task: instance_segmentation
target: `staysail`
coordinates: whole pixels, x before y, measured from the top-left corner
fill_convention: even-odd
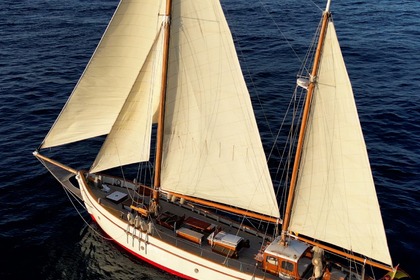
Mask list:
[[[350,251],[362,254],[370,258],[392,265],[368,157],[350,82],[341,52],[332,20],[328,26],[318,73],[316,86],[313,96],[303,149],[289,229],[294,232],[336,245]]]
[[[160,28],[159,18],[161,1],[150,0],[138,1],[123,0],[119,5],[102,39],[72,94],[44,141],[41,148],[57,146],[109,133],[130,93],[151,50]],[[142,90],[145,94],[149,94],[149,90]]]
[[[173,1],[171,24],[171,36],[168,69],[168,74],[164,131],[164,144],[161,188],[165,190],[231,205],[275,217],[279,217],[279,211],[249,95],[241,70],[229,28],[218,0],[206,1],[189,0],[185,1]]]
[[[162,70],[162,49],[163,39],[162,32],[159,32],[154,45],[153,45],[129,95],[102,147],[91,168],[90,172],[96,172],[115,167],[149,160],[151,147],[152,124],[156,123],[160,92],[162,80],[161,74]]]

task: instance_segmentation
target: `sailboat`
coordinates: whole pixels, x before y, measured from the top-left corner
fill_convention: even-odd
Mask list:
[[[296,88],[304,92],[305,99],[291,177],[285,213],[281,214],[247,87],[241,69],[230,30],[218,0],[121,0],[97,48],[59,116],[34,154],[70,194],[83,202],[86,210],[107,236],[132,255],[161,269],[186,279],[374,279],[365,272],[365,266],[374,266],[392,277],[397,273],[392,264],[369,162],[350,82],[337,38],[328,3],[322,17],[311,73],[298,79]],[[89,170],[75,169],[40,152],[48,149],[98,137],[105,140]],[[149,161],[154,158],[154,167],[150,182],[113,175],[112,169]]]

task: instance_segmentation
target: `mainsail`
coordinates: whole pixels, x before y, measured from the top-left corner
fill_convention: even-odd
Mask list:
[[[341,52],[333,23],[329,22],[320,63],[316,86],[313,96],[303,149],[289,229],[297,233],[339,246],[349,251],[358,253],[392,266],[369,161],[350,82]]]
[[[278,218],[279,211],[249,95],[241,70],[231,35],[219,1],[177,1],[172,1],[171,28],[167,83],[162,181],[161,189],[234,206]],[[64,108],[43,143],[42,148],[52,147],[102,135],[109,134],[89,172],[97,172],[118,166],[149,160],[151,140],[151,130],[157,110],[162,79],[162,48],[163,44],[161,28],[165,21],[165,5],[156,0],[136,1],[125,0],[121,2],[91,60]]]
[[[168,66],[168,83],[166,102],[162,179],[161,187],[165,190],[231,205],[275,217],[279,217],[279,210],[268,170],[264,153],[248,92],[241,70],[229,28],[218,0],[206,1],[187,0],[183,1],[173,1],[171,23],[171,36]]]

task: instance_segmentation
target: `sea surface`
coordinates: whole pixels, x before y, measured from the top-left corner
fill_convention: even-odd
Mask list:
[[[57,116],[83,71],[118,3],[114,0],[2,0],[0,4],[0,260],[0,279],[173,279],[174,277],[135,259],[98,233],[99,231],[79,205],[72,204],[61,187],[32,154],[39,145]],[[336,0],[331,6],[339,39],[352,83],[368,150],[392,259],[416,279],[420,279],[420,10],[420,0]],[[270,139],[271,131],[276,132],[281,122],[284,109],[293,91],[296,75],[320,18],[324,1],[221,0],[237,46],[240,59],[250,89],[262,135]],[[74,150],[63,150],[68,165],[77,168],[88,168],[96,152],[93,146],[80,148],[77,144]],[[264,140],[264,146],[271,146],[270,140]]]

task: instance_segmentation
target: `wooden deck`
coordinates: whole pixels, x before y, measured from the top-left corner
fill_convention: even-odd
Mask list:
[[[228,218],[217,215],[209,210],[188,203],[182,204],[169,200],[163,195],[159,202],[160,208],[159,215],[155,217],[149,216],[154,224],[154,231],[153,235],[168,243],[188,251],[200,257],[231,267],[271,279],[280,279],[263,271],[259,267],[258,254],[266,241],[264,243],[263,233],[256,231],[250,227],[240,225]],[[114,185],[109,183],[96,185],[89,180],[90,191],[97,199],[104,206],[115,216],[132,224],[135,221],[128,221],[128,217],[141,216],[145,217],[150,203],[150,198],[139,194],[134,188]],[[215,239],[208,240],[210,235],[222,232],[232,240],[237,240],[238,244],[230,244],[226,241]]]

